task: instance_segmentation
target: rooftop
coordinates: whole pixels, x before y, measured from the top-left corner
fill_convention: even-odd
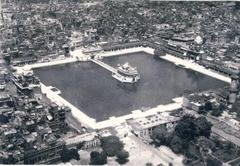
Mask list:
[[[171,116],[168,112],[164,112],[162,113],[158,113],[158,114],[145,117],[134,119],[128,120],[128,122],[133,129],[136,130],[148,129],[149,128],[161,125],[161,124],[165,124],[178,121],[179,119],[179,117]]]

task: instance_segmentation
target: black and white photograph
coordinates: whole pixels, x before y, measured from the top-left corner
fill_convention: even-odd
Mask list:
[[[83,165],[134,166],[240,166],[240,1],[216,1],[118,0],[0,0],[0,165]]]

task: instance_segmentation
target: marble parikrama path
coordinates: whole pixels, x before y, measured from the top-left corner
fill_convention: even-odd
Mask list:
[[[90,128],[98,129],[116,125],[120,123],[124,122],[128,119],[133,118],[140,116],[148,116],[151,112],[151,114],[155,114],[160,111],[168,111],[177,109],[181,107],[181,100],[170,104],[157,106],[157,107],[149,110],[145,112],[139,111],[141,110],[133,111],[132,113],[118,117],[112,117],[106,120],[100,122],[96,122],[96,120],[90,117],[59,95],[54,94],[54,92],[49,89],[41,82],[42,91],[47,94],[50,99],[60,105],[64,105],[68,106],[72,109],[72,113],[74,117],[87,127],[92,127]],[[224,76],[218,73],[209,70],[195,63],[185,60],[180,59],[170,55],[160,57],[173,63],[182,65],[193,70],[203,73],[220,80],[228,83],[230,82],[230,78]],[[38,64],[28,65],[17,69],[20,71],[25,68],[30,69],[49,66],[62,64],[74,62],[81,60],[87,60],[88,56],[84,55],[81,51],[82,50],[78,50],[72,53],[72,58],[66,58],[66,59],[53,62],[44,63]],[[115,51],[113,52],[105,52],[98,54],[104,57],[114,56],[132,53],[139,52],[146,52],[149,54],[153,54],[154,49],[142,47],[136,47],[138,48],[133,48]]]

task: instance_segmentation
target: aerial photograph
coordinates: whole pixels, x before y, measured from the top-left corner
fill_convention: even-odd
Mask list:
[[[181,1],[151,0],[0,0],[0,165],[99,165],[118,166],[122,165],[131,166],[240,166],[240,1]]]

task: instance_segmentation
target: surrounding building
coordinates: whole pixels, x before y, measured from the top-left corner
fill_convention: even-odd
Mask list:
[[[153,129],[158,126],[164,126],[169,130],[173,129],[177,123],[180,118],[171,115],[167,112],[163,112],[165,113],[160,113],[158,114],[140,118],[132,119],[128,120],[127,123],[131,126],[132,130],[132,132],[141,138],[149,138],[152,133]]]
[[[0,164],[55,164],[61,162],[62,156],[66,149],[70,149],[82,145],[81,150],[88,150],[92,148],[100,147],[100,133],[105,130],[95,130],[83,127],[71,121],[72,116],[70,108],[51,102],[41,91],[40,81],[31,70],[19,70],[15,72],[16,68],[38,63],[74,59],[73,52],[77,47],[83,54],[93,56],[99,52],[120,50],[137,47],[149,47],[154,49],[154,59],[167,54],[201,65],[208,69],[232,78],[230,86],[218,90],[183,94],[182,112],[191,112],[195,115],[203,115],[214,124],[213,133],[219,135],[238,146],[240,124],[239,120],[240,82],[240,28],[239,24],[240,16],[238,12],[240,8],[239,2],[160,2],[148,0],[144,1],[92,1],[88,2],[72,0],[34,0],[0,0],[0,118]],[[150,138],[153,130],[159,126],[165,126],[169,132],[174,130],[180,119],[181,115],[173,115],[168,111],[149,116],[128,119],[126,123],[117,129],[122,131],[122,138],[127,137],[128,129],[139,138],[146,140]],[[234,159],[234,165],[239,164],[238,160]],[[227,134],[234,138],[229,140]],[[196,163],[201,161],[206,159],[200,158]],[[69,138],[69,132],[73,133]]]

